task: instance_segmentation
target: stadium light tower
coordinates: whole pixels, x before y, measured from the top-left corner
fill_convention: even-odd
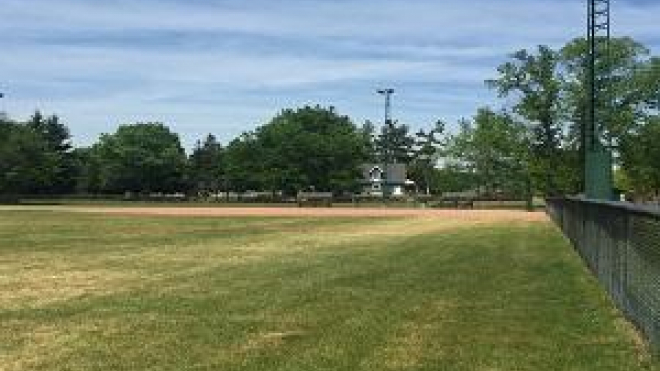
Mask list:
[[[4,111],[4,107],[1,103],[0,105],[0,119],[6,119],[7,117],[6,112]],[[0,99],[4,98],[5,96],[5,95],[1,90],[0,92]]]
[[[603,144],[601,135],[605,124],[611,117],[611,98],[610,85],[611,79],[610,50],[611,28],[611,13],[610,0],[588,0],[588,45],[589,49],[587,83],[589,95],[588,100],[588,112],[582,140],[584,159],[584,193],[587,198],[605,200],[609,200],[613,198],[612,161],[612,155],[609,149]]]
[[[387,89],[381,89],[376,92],[379,92],[377,93],[385,96],[385,119],[384,123],[387,125],[391,120],[391,97],[394,93],[394,89],[389,88]]]

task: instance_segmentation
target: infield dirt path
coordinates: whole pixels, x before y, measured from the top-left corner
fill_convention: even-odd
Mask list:
[[[547,221],[548,219],[544,212],[530,212],[507,210],[453,210],[419,209],[367,208],[272,208],[262,207],[257,208],[223,207],[214,208],[206,207],[112,207],[46,206],[24,207],[2,207],[0,210],[16,211],[23,210],[37,210],[126,215],[171,216],[220,217],[239,217],[243,216],[278,217],[397,217],[420,218],[437,218],[444,219],[488,222],[493,221],[503,222],[510,221]]]

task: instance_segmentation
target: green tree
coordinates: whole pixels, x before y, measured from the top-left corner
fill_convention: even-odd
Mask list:
[[[434,127],[427,131],[422,129],[416,134],[416,138],[413,157],[408,170],[410,178],[416,183],[418,187],[424,189],[426,194],[431,194],[431,190],[435,188],[433,184],[435,177],[433,176],[438,160],[441,155],[441,148],[445,143],[443,136],[445,132],[445,123],[441,121],[437,121]]]
[[[366,157],[368,161],[373,162],[377,162],[378,160],[376,144],[375,142],[376,138],[376,127],[370,120],[366,120],[360,129],[360,132],[363,138],[365,145]]]
[[[0,122],[0,137],[4,141],[0,147],[0,195],[32,194],[45,189],[52,184],[52,169],[56,168],[59,160],[49,149],[49,145],[42,135],[36,132],[26,125],[15,123],[3,118]]]
[[[140,123],[120,126],[115,134],[103,134],[98,143],[92,147],[92,158],[93,170],[98,174],[89,174],[99,180],[99,190],[104,192],[119,193],[130,191],[143,193],[158,192],[169,192],[182,191],[184,187],[184,176],[187,160],[178,136],[161,123]]]
[[[539,46],[535,54],[525,50],[514,53],[511,60],[498,68],[499,75],[497,79],[487,81],[488,85],[496,89],[501,97],[511,97],[514,101],[513,112],[524,120],[531,134],[530,139],[532,154],[530,166],[536,187],[544,194],[551,195],[577,192],[581,173],[577,159],[577,148],[568,146],[565,137],[567,125],[564,119],[565,101],[565,77],[562,68],[560,54],[546,46]]]
[[[525,195],[531,199],[531,169],[530,160],[531,156],[529,135],[527,129],[507,114],[494,112],[488,108],[482,108],[478,112],[473,121],[462,120],[459,133],[451,138],[447,151],[454,160],[450,162],[455,166],[460,165],[464,168],[464,172],[471,173],[481,191],[492,195],[502,193],[511,196]]]
[[[264,156],[262,152],[257,138],[255,132],[248,132],[243,134],[231,141],[225,150],[224,156],[226,177],[229,188],[239,193],[242,193],[249,190],[261,190],[265,188],[263,177],[267,170],[264,164]]]
[[[389,120],[381,129],[380,133],[375,140],[375,148],[378,161],[385,163],[398,163],[409,164],[413,157],[415,138],[410,135],[410,128],[404,124],[400,124],[396,121]]]
[[[202,142],[198,140],[195,147],[189,158],[189,167],[190,181],[193,189],[199,192],[216,192],[226,186],[224,150],[222,146],[211,133]]]
[[[660,195],[660,145],[660,116],[656,116],[651,118],[642,125],[639,125],[635,132],[629,134],[622,141],[621,161],[628,183],[633,189],[637,195],[648,197],[652,195],[656,197]]]
[[[93,148],[87,147],[81,147],[73,149],[72,156],[77,170],[75,178],[75,189],[77,193],[89,193],[94,194],[102,192],[102,184],[100,167],[98,159]]]
[[[43,180],[39,182],[39,186],[32,189],[32,193],[57,194],[72,193],[75,189],[75,179],[78,169],[72,154],[73,147],[71,143],[69,130],[65,125],[61,123],[58,117],[54,115],[47,117],[43,116],[40,111],[36,111],[26,123],[26,127],[42,138],[46,144],[43,151],[47,152],[47,157],[52,160],[48,161],[49,167],[41,167],[42,174],[41,177]]]
[[[318,191],[326,191],[339,192],[352,190],[356,187],[359,176],[359,165],[366,159],[367,151],[363,133],[354,125],[348,117],[337,114],[333,108],[326,109],[318,106],[314,107],[307,106],[296,110],[285,110],[277,116],[268,124],[258,128],[255,134],[261,158],[257,159],[263,164],[264,171],[261,178],[266,189],[274,191],[281,190],[291,194],[306,188],[312,188]]]
[[[658,113],[657,105],[660,97],[660,59],[650,56],[650,51],[640,43],[630,38],[615,38],[611,40],[609,61],[599,60],[596,67],[596,78],[607,82],[607,89],[601,93],[597,106],[601,117],[605,117],[601,128],[601,136],[604,141],[616,154],[615,159],[627,159],[621,165],[628,167],[636,166],[634,159],[641,161],[639,165],[644,165],[644,160],[638,156],[637,149],[631,145],[633,138],[637,138],[640,132],[646,131],[640,127],[647,124],[652,116]],[[572,147],[580,147],[582,138],[582,129],[586,124],[589,117],[587,113],[588,105],[587,65],[589,45],[585,39],[575,39],[562,49],[562,60],[566,74],[566,111],[571,124],[570,135]],[[619,179],[628,177],[626,169],[618,173]],[[577,158],[580,168],[584,154],[582,151]],[[640,189],[640,184],[635,188]]]
[[[597,104],[601,117],[605,117],[601,130],[603,138],[609,145],[617,147],[620,140],[638,124],[648,113],[655,99],[654,92],[660,85],[660,70],[656,71],[654,59],[650,59],[650,51],[641,44],[630,38],[613,38],[610,43],[609,60],[597,60],[596,73],[597,78],[606,82],[606,90],[599,95],[600,99]],[[574,39],[561,50],[561,60],[566,77],[564,89],[566,90],[565,103],[567,118],[572,124],[572,135],[578,140],[589,116],[587,112],[589,95],[588,80],[589,45],[586,39]]]
[[[431,173],[431,192],[439,194],[446,192],[461,192],[475,189],[479,187],[479,182],[475,173],[459,161],[446,161],[441,167],[433,169]]]
[[[652,57],[649,61],[643,64],[636,72],[637,80],[634,82],[640,87],[647,110],[647,115],[652,116],[660,116],[660,57]]]
[[[63,124],[61,124],[58,116],[54,115],[45,118],[40,111],[36,111],[27,123],[27,126],[42,136],[53,150],[61,152],[69,152],[73,147],[70,140],[70,133],[68,128]]]

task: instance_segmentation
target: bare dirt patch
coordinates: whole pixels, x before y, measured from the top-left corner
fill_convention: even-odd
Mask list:
[[[264,207],[254,208],[227,207],[209,208],[181,207],[85,207],[24,207],[22,208],[12,208],[12,210],[43,210],[126,215],[167,216],[223,217],[363,217],[382,217],[431,218],[486,222],[529,221],[547,221],[547,215],[542,212],[529,212],[510,210],[450,210],[416,209],[370,208],[271,208]]]

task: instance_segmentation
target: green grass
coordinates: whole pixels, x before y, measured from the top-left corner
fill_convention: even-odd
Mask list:
[[[495,224],[456,223],[448,220],[232,218],[176,218],[132,217],[39,212],[5,212],[0,212],[0,370],[490,370],[655,370],[650,357],[630,326],[619,315],[557,230],[546,222]]]

